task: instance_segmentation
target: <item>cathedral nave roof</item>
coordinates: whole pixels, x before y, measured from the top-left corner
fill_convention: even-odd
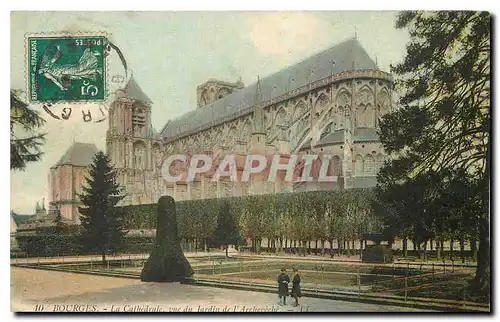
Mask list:
[[[281,95],[293,90],[331,75],[353,70],[365,70],[376,69],[375,63],[363,48],[357,39],[353,38],[340,43],[289,67],[260,80],[264,100]],[[207,127],[213,126],[251,112],[254,101],[254,97],[256,90],[256,82],[220,99],[213,103],[187,113],[167,124],[161,132],[161,136],[167,139],[188,133],[192,133]]]

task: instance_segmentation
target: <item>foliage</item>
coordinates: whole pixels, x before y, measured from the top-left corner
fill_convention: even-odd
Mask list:
[[[28,104],[22,101],[16,92],[11,90],[10,95],[10,164],[10,170],[24,170],[29,162],[35,162],[40,160],[43,154],[41,150],[41,146],[45,141],[45,134],[36,132],[46,121],[40,116],[38,112],[29,108]]]
[[[56,217],[54,221],[55,227],[54,226],[54,231],[56,234],[60,234],[64,232],[67,228],[67,226],[63,221],[61,212],[59,208],[57,208],[56,211]]]
[[[187,241],[196,239],[201,240],[209,239],[213,241],[219,239],[217,229],[218,218],[221,214],[221,209],[227,205],[230,214],[238,225],[238,234],[251,241],[255,252],[259,252],[261,238],[267,238],[279,245],[284,239],[298,241],[304,249],[306,242],[318,240],[347,240],[362,239],[363,234],[379,231],[381,225],[372,210],[372,200],[375,194],[369,189],[352,189],[350,190],[322,191],[260,195],[254,195],[216,199],[187,200],[176,202],[179,234],[181,238]],[[125,214],[126,227],[130,229],[154,229],[156,224],[155,204],[149,205],[125,206],[123,210]]]
[[[89,177],[86,178],[86,186],[83,187],[83,193],[79,196],[84,206],[78,208],[81,215],[81,225],[83,230],[81,234],[81,244],[83,248],[99,252],[105,262],[105,255],[109,252],[116,252],[117,248],[126,232],[124,229],[124,214],[121,208],[115,207],[118,202],[125,197],[119,193],[122,191],[117,182],[117,174],[110,164],[110,159],[102,152],[98,152],[95,156],[89,171]]]
[[[420,11],[400,12],[396,24],[396,28],[407,28],[411,37],[404,60],[393,69],[397,77],[398,92],[402,94],[399,102],[404,106],[381,118],[379,135],[385,151],[394,157],[378,173],[378,206],[374,207],[382,217],[391,232],[404,238],[409,237],[420,243],[431,238],[479,233],[480,246],[476,279],[478,288],[484,288],[489,282],[489,232],[490,112],[490,36],[491,16],[488,12],[458,11],[424,12]],[[386,204],[385,215],[383,208]]]
[[[217,227],[214,233],[214,237],[213,238],[217,246],[218,245],[224,245],[226,248],[226,258],[228,255],[228,249],[229,245],[238,245],[240,238],[239,231],[237,223],[234,217],[230,212],[229,202],[223,202],[219,212],[219,215],[217,219]]]

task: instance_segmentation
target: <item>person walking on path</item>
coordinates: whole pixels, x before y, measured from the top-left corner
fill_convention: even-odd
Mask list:
[[[278,293],[280,300],[280,305],[282,299],[283,305],[286,305],[286,298],[288,295],[288,284],[290,283],[290,279],[288,275],[286,273],[286,269],[282,267],[281,272],[281,273],[278,277],[277,282],[278,280]]]
[[[301,296],[301,289],[300,285],[301,279],[297,268],[293,268],[294,274],[292,282],[293,285],[292,286],[291,296],[295,299],[295,303],[294,306],[298,306],[299,305],[298,300]]]

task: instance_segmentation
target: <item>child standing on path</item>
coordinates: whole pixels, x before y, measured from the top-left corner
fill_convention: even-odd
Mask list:
[[[298,300],[301,296],[301,289],[300,285],[301,279],[297,268],[293,268],[294,274],[292,282],[293,285],[292,288],[291,296],[295,299],[295,303],[294,306],[298,306],[299,305]]]
[[[286,269],[282,267],[281,272],[281,273],[278,277],[278,292],[280,299],[280,305],[283,298],[283,304],[286,305],[286,298],[288,295],[288,284],[290,283],[290,279],[288,275],[286,273]]]

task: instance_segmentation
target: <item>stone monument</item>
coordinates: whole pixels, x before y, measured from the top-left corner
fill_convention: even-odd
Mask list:
[[[178,282],[187,277],[193,276],[194,272],[190,264],[184,255],[180,245],[180,240],[178,236],[175,200],[170,196],[161,196],[157,204],[157,230],[154,248],[141,273],[141,281],[148,282]]]

